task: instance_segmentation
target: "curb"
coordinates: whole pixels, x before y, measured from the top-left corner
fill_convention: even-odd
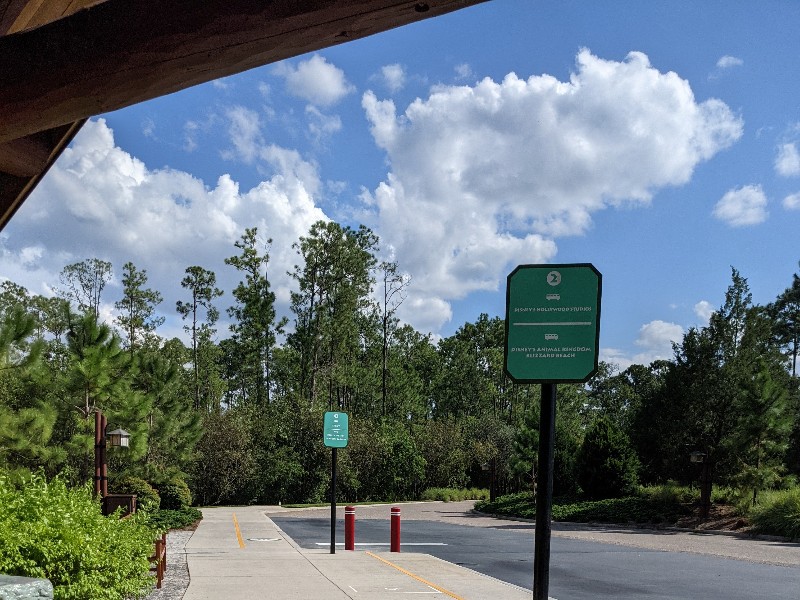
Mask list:
[[[731,537],[748,540],[755,540],[788,543],[796,543],[796,540],[780,536],[730,531],[683,528],[675,526],[656,526],[644,524],[628,523],[575,522],[561,521],[553,521],[554,524],[562,525],[575,528],[579,527],[604,528],[635,529],[655,531],[667,531],[703,535],[714,535]],[[503,520],[508,520],[535,524],[535,519],[483,512],[473,509],[469,512],[479,515]]]

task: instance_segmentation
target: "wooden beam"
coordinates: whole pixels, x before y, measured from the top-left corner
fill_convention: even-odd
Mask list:
[[[41,180],[61,153],[66,148],[83,125],[85,120],[74,122],[0,146],[0,157],[28,150],[35,153],[35,159],[32,155],[31,161],[37,160],[37,169],[31,164],[25,165],[24,155],[8,159],[6,164],[0,168],[0,232],[30,193]],[[20,172],[35,171],[28,175],[18,175],[13,172],[13,167],[10,163],[21,163]],[[43,153],[46,148],[48,154]]]
[[[52,147],[40,139],[40,133],[34,135],[0,144],[0,171],[19,177],[32,177],[45,168],[51,152]]]
[[[255,67],[366,36],[479,3],[483,0],[208,0],[110,0],[38,28],[0,37],[0,112],[3,116],[0,143],[132,104]]]
[[[68,15],[87,7],[101,3],[106,0],[0,0],[0,34],[14,33],[26,29],[40,26]]]

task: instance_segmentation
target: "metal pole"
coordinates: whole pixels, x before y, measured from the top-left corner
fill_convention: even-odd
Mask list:
[[[541,400],[538,467],[539,472],[536,503],[535,544],[533,596],[534,600],[548,600],[552,502],[553,490],[554,452],[556,400],[556,384],[541,384]]]
[[[107,444],[106,440],[107,418],[101,412],[101,442],[100,446],[101,458],[101,496],[105,499],[108,495],[108,482],[107,459]]]
[[[390,552],[400,552],[401,534],[401,509],[398,507],[392,507],[390,512],[391,516],[390,523]]]
[[[96,410],[95,415],[95,431],[94,474],[94,493],[95,497],[101,497],[101,481],[102,477],[101,456],[101,444],[103,440],[102,431],[102,416],[100,412]]]
[[[354,551],[355,537],[355,516],[356,514],[355,507],[351,506],[345,506],[345,550],[350,551]]]
[[[330,554],[335,554],[336,508],[336,497],[337,475],[337,448],[333,447],[332,450],[332,471],[331,494],[331,526],[330,549]]]

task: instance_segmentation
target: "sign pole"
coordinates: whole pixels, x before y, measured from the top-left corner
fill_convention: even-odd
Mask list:
[[[330,549],[330,554],[335,554],[336,506],[337,469],[337,448],[333,447],[332,450],[332,471],[331,494],[331,526]]]
[[[556,400],[556,383],[541,384],[540,432],[538,454],[538,481],[536,497],[536,507],[533,600],[548,600],[551,527],[553,487],[554,455]]]
[[[507,277],[504,371],[515,384],[541,384],[541,403],[538,457],[538,482],[537,486],[533,600],[548,600],[553,485],[556,391],[556,383],[584,383],[597,372],[599,345],[602,279],[600,272],[590,263],[566,264],[520,265]]]

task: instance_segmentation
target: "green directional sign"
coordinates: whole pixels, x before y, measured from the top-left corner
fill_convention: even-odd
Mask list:
[[[344,448],[347,446],[349,433],[348,429],[349,425],[348,415],[343,412],[326,412],[324,415],[323,436],[324,446],[334,448]]]
[[[507,278],[505,372],[517,383],[536,383],[585,382],[597,371],[599,338],[602,275],[590,264],[520,265]]]

